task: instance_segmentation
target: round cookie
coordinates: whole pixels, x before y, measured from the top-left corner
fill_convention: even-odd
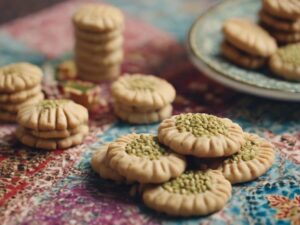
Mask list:
[[[171,116],[172,114],[172,110],[173,108],[171,104],[168,105],[158,110],[150,112],[132,112],[124,110],[121,105],[115,104],[114,105],[114,110],[115,114],[123,120],[134,124],[147,124],[156,122],[161,121]]]
[[[207,171],[187,171],[178,177],[160,185],[146,188],[143,194],[143,202],[149,207],[159,212],[163,212],[170,215],[179,216],[198,216],[207,215],[222,209],[230,198],[232,189],[230,182],[226,180],[220,171],[209,170]]]
[[[300,4],[299,0],[263,0],[263,9],[272,15],[282,18],[293,20],[298,19],[300,16]]]
[[[96,150],[92,157],[91,161],[91,165],[94,171],[100,175],[100,177],[104,178],[105,179],[109,179],[114,181],[119,182],[125,181],[125,178],[123,177],[109,166],[106,159],[106,156],[109,144],[102,146],[100,149]]]
[[[108,151],[106,156],[110,167],[126,178],[128,180],[137,181],[141,183],[159,183],[164,182],[183,173],[186,167],[185,157],[172,152],[167,148],[158,143],[157,137],[149,134],[129,134],[121,137],[109,145]]]
[[[26,130],[22,127],[18,127],[16,133],[16,135],[20,142],[27,146],[37,148],[51,150],[60,149],[64,149],[69,148],[73,146],[78,145],[82,143],[86,135],[88,134],[89,130],[87,126],[86,126],[78,133],[73,135],[66,138],[60,139],[52,139],[38,138],[26,132]]]
[[[95,32],[91,32],[75,28],[75,34],[76,40],[83,41],[91,43],[95,43],[99,44],[101,43],[105,43],[111,40],[119,37],[122,36],[123,29],[118,29],[103,33]]]
[[[248,53],[255,56],[268,57],[277,51],[277,45],[275,39],[268,34],[269,33],[256,24],[250,21],[242,19],[233,18],[226,21],[223,26],[223,32],[226,40],[231,44],[239,49]]]
[[[262,10],[261,10],[259,14],[260,21],[266,26],[269,28],[270,28],[281,31],[293,32],[300,31],[300,19],[297,19],[293,21],[286,20],[275,17]]]
[[[40,93],[37,94],[28,99],[23,102],[17,103],[2,103],[0,104],[0,108],[6,111],[14,113],[17,113],[19,109],[21,109],[23,107],[33,105],[38,103],[44,99],[44,94],[40,92]]]
[[[100,74],[109,74],[114,73],[112,74],[118,73],[119,75],[120,71],[120,64],[113,64],[109,66],[103,66],[95,65],[90,63],[77,61],[76,62],[77,69],[85,73],[91,74],[92,77],[93,75],[97,76]]]
[[[15,103],[23,102],[31,97],[36,95],[41,92],[41,87],[40,85],[36,85],[36,86],[31,88],[27,90],[17,92],[8,94],[4,94],[4,93],[0,95],[0,104],[3,103],[8,103],[6,102]]]
[[[80,79],[92,82],[98,82],[113,81],[117,79],[119,77],[120,73],[120,68],[112,68],[112,70],[101,71],[97,72],[90,72],[80,69],[78,69],[78,76]]]
[[[118,37],[113,39],[105,43],[102,43],[98,44],[81,41],[77,39],[76,43],[75,44],[75,49],[81,49],[88,52],[96,54],[101,53],[105,53],[113,51],[120,49],[122,49],[123,43],[123,37],[121,36]]]
[[[188,113],[174,116],[168,119],[163,120],[158,129],[158,135],[159,141],[178,153],[186,155],[193,155],[199,157],[206,158],[228,156],[238,152],[245,141],[243,135],[243,130],[239,125],[226,118],[220,118],[212,115],[201,113]]]
[[[119,101],[129,106],[134,106],[138,108],[142,108],[151,110],[155,110],[160,109],[169,104],[173,102],[176,96],[175,90],[173,86],[165,80],[151,75],[146,75],[136,74],[130,75],[126,75],[121,77],[113,83],[112,88],[112,94],[116,101]]]
[[[29,89],[41,83],[42,77],[42,72],[37,66],[27,63],[14,63],[16,64],[11,64],[0,68],[0,93],[12,93]]]
[[[112,6],[107,5],[95,4],[88,4],[81,7],[80,8],[73,16],[73,22],[75,26],[81,29],[86,30],[93,31],[97,31],[101,32],[109,30],[120,29],[124,26],[124,20],[122,12],[117,8]]]
[[[54,131],[70,129],[75,128],[82,124],[86,123],[88,120],[88,112],[86,108],[69,100],[63,99],[58,100],[44,100],[37,104],[29,106],[23,107],[18,111],[17,120],[20,125],[26,128],[35,130],[40,131]]]
[[[8,122],[11,123],[16,122],[16,120],[17,114],[7,112],[0,109],[0,121],[4,122]]]
[[[223,42],[221,46],[221,49],[222,53],[226,59],[227,58],[230,61],[239,66],[250,69],[257,69],[263,66],[266,61],[265,59],[261,57],[255,56],[250,55],[234,47],[230,44],[227,42]]]
[[[291,44],[286,46],[279,49],[276,54],[275,54],[270,58],[269,65],[271,70],[277,75],[281,77],[283,77],[290,80],[300,81],[300,44]]]
[[[280,43],[283,44],[295,43],[300,42],[300,32],[292,32],[294,33],[283,32],[272,30],[270,32],[275,39]]]

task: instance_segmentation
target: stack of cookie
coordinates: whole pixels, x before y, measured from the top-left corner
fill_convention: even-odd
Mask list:
[[[43,100],[37,104],[24,107],[20,109],[17,116],[17,120],[20,126],[18,128],[16,134],[21,143],[30,147],[53,150],[56,149],[65,149],[75,145],[81,144],[88,133],[89,129],[87,124],[88,120],[88,110],[82,106],[77,104],[70,100],[61,100]]]
[[[176,93],[174,87],[169,83],[165,80],[151,75],[134,74],[132,75],[126,74],[113,83],[112,88],[112,95],[114,99],[114,108],[115,114],[123,120],[130,123],[139,124],[145,124],[157,122],[162,120],[171,116],[172,112],[172,103],[176,97]]]
[[[275,53],[277,49],[277,45],[275,39],[269,35],[266,31],[254,23],[250,21],[242,19],[230,19],[224,22],[223,28],[223,32],[225,40],[222,44],[221,49],[224,56],[235,64],[247,68],[252,69],[256,69],[262,67],[270,56]]]
[[[280,44],[286,44],[291,43],[300,42],[300,6],[299,1],[295,0],[263,0],[263,4],[262,9],[259,14],[260,22],[270,33]]]
[[[18,110],[22,107],[28,105],[37,103],[42,100],[43,100],[44,96],[41,90],[42,71],[36,66],[28,63],[18,63],[14,64],[11,64],[0,68],[0,120],[8,122],[15,122],[16,120]]]
[[[96,4],[83,5],[74,15],[73,20],[75,35],[75,58],[78,75],[81,79],[94,82],[109,81],[115,79],[120,73],[120,67],[123,60],[123,37],[122,33],[124,26],[124,20],[122,12],[118,9],[112,6]]]

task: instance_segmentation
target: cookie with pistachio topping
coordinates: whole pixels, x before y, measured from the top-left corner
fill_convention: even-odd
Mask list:
[[[110,167],[126,178],[128,180],[137,181],[141,183],[161,183],[178,176],[183,173],[186,167],[186,162],[185,157],[172,152],[170,149],[160,144],[156,136],[148,134],[130,134],[121,137],[114,142],[112,142],[109,146],[107,154],[107,158]]]
[[[188,113],[174,116],[170,118],[163,120],[158,129],[158,137],[159,141],[174,150],[175,152],[186,155],[193,155],[199,157],[219,157],[232,155],[240,150],[240,148],[244,143],[243,130],[239,125],[226,118],[220,118],[216,116],[202,113]]]
[[[102,146],[97,150],[95,152],[92,157],[91,161],[91,165],[94,171],[100,175],[100,177],[118,182],[121,182],[125,180],[125,178],[118,173],[109,166],[107,161],[106,156],[109,144]]]
[[[35,105],[23,107],[18,111],[17,120],[20,125],[26,128],[39,131],[54,131],[72,129],[77,127],[87,122],[88,120],[88,112],[86,108],[69,100],[63,99],[58,100],[44,100]]]
[[[207,215],[223,208],[231,196],[231,192],[232,188],[230,182],[226,180],[220,171],[212,170],[206,171],[188,171],[180,175],[180,176],[160,185],[146,188],[143,193],[143,202],[149,207],[157,211],[176,216],[194,216]]]
[[[174,101],[176,94],[174,87],[169,83],[165,80],[151,75],[147,75],[137,74],[130,75],[126,75],[121,77],[113,83],[112,88],[112,94],[115,100],[121,102],[125,105],[138,108],[142,108],[145,110],[156,110],[168,105]]]

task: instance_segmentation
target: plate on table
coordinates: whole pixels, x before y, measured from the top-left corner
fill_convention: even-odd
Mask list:
[[[285,80],[275,76],[267,67],[257,70],[250,70],[239,67],[231,63],[221,56],[220,45],[223,39],[223,35],[221,30],[224,20],[234,17],[247,18],[256,21],[258,17],[257,15],[261,7],[261,0],[226,0],[214,6],[206,11],[206,12],[196,19],[189,32],[187,39],[187,46],[190,58],[194,65],[206,75],[212,79],[222,84],[238,91],[258,96],[281,100],[296,101],[300,101],[300,83]]]

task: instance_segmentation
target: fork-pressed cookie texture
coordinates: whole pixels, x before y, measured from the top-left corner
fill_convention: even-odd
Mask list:
[[[189,155],[193,155],[199,157],[218,157],[231,155],[239,151],[241,146],[245,142],[242,128],[237,124],[226,118],[220,118],[212,115],[201,113],[188,113],[174,116],[170,118],[163,120],[158,129],[158,137],[159,141],[180,154]]]
[[[141,183],[161,183],[178,176],[183,173],[186,167],[186,162],[185,157],[177,154],[170,151],[170,149],[164,146],[159,143],[156,136],[148,134],[131,134],[120,137],[109,145],[107,154],[107,158],[110,167],[117,171],[120,175],[124,176],[128,180],[137,181]]]
[[[280,18],[290,19],[291,20],[298,19],[300,16],[300,4],[299,0],[263,0],[263,6],[264,10],[265,10],[272,15],[276,16]]]
[[[194,216],[207,215],[222,209],[231,196],[231,185],[229,181],[227,181],[220,171],[210,170],[206,171],[187,171],[178,177],[157,186],[146,188],[143,194],[143,200],[147,206],[157,211],[166,213],[166,214],[178,216]]]

